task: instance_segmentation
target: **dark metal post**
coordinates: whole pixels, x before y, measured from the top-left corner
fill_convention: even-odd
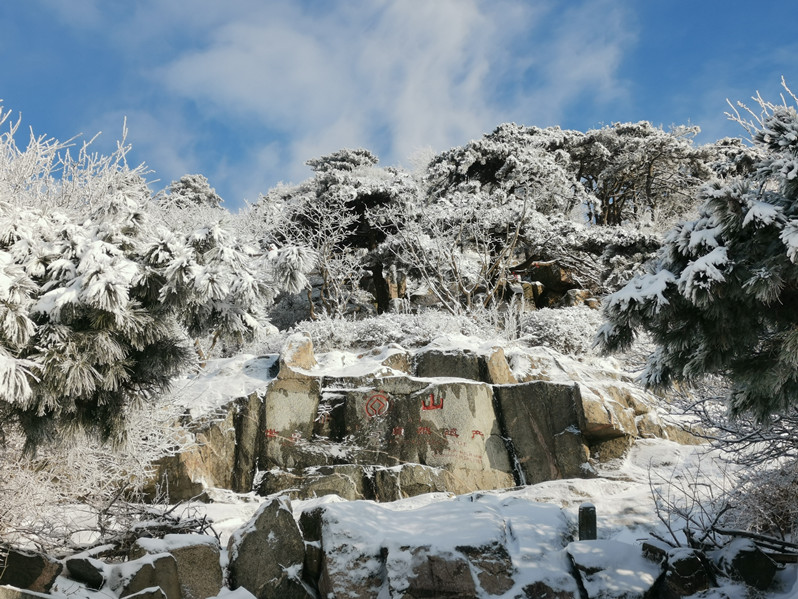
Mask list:
[[[596,508],[592,503],[586,502],[580,505],[578,513],[578,526],[579,540],[595,540],[597,537],[597,529]]]

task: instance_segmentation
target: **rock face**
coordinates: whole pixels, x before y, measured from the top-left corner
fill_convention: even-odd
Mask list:
[[[578,386],[560,385],[538,381],[519,385],[499,387],[495,390],[506,437],[511,440],[516,460],[520,483],[531,484],[548,480],[585,476],[589,469],[588,461],[589,451],[580,429],[578,413],[581,403]]]
[[[459,494],[561,478],[593,476],[592,464],[622,457],[638,437],[677,437],[676,427],[662,422],[648,397],[618,371],[599,371],[541,347],[508,357],[501,348],[449,351],[431,347],[412,354],[394,345],[364,356],[377,370],[354,375],[316,376],[313,371],[317,363],[309,337],[299,334],[289,337],[279,358],[273,358],[276,377],[264,383],[263,388],[191,423],[197,447],[162,463],[160,475],[168,474],[170,500],[195,498],[208,486],[269,495],[285,491],[291,498],[310,498],[332,493],[348,499],[391,500],[436,490]],[[690,442],[690,434],[680,430],[679,442]]]

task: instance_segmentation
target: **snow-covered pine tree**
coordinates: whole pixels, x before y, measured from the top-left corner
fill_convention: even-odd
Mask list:
[[[218,195],[205,176],[198,174],[186,174],[176,181],[174,181],[170,184],[168,194],[160,201],[165,204],[181,208],[194,208],[201,206],[219,208],[223,202],[222,198]]]
[[[794,106],[774,105],[759,99],[763,115],[745,123],[753,135],[753,142],[763,155],[748,176],[734,177],[704,185],[698,195],[703,204],[697,219],[677,225],[668,235],[652,273],[635,278],[605,302],[606,324],[602,327],[597,341],[607,350],[623,349],[631,344],[637,331],[647,331],[658,348],[650,357],[642,378],[649,385],[666,385],[675,381],[693,381],[706,374],[724,374],[732,384],[730,403],[732,413],[752,413],[760,419],[798,405],[798,114]],[[731,117],[742,122],[739,113]]]
[[[68,436],[71,430],[83,430],[110,441],[116,438],[131,407],[166,388],[173,378],[197,362],[192,335],[244,337],[265,321],[265,310],[277,289],[277,278],[296,287],[309,267],[307,260],[287,260],[278,267],[265,254],[250,249],[218,221],[227,212],[210,205],[181,210],[195,220],[184,224],[173,218],[174,234],[160,225],[165,220],[148,216],[156,207],[143,176],[143,166],[130,170],[124,157],[130,148],[122,143],[110,157],[91,153],[85,143],[74,160],[69,156],[69,144],[33,136],[24,150],[15,145],[16,122],[0,139],[0,432],[20,425],[31,447],[49,439]],[[10,117],[0,110],[0,125]]]

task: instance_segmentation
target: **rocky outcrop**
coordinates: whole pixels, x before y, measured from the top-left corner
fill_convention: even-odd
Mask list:
[[[452,351],[430,346],[413,354],[395,345],[370,352],[360,358],[375,368],[365,374],[361,368],[326,377],[314,374],[317,363],[309,337],[299,334],[289,337],[279,358],[273,358],[275,375],[264,387],[190,423],[196,443],[195,447],[160,464],[160,477],[167,475],[169,496],[173,501],[195,497],[208,487],[221,487],[244,493],[254,489],[263,496],[283,492],[292,498],[309,498],[331,493],[349,499],[390,500],[431,491],[446,491],[458,494],[562,478],[594,476],[595,464],[621,458],[639,437],[676,437],[673,424],[666,424],[652,407],[653,399],[621,373],[579,363],[544,348],[512,352],[509,358],[499,346]],[[689,441],[690,434],[682,431],[678,441]]]
[[[393,508],[379,504],[337,503],[318,508],[311,519],[320,548],[322,565],[316,583],[322,597],[342,597],[410,596],[415,597],[471,597],[502,596],[514,588],[519,580],[537,580],[537,589],[547,593],[528,596],[578,597],[577,582],[571,574],[564,548],[570,540],[567,520],[558,507],[517,499],[499,499],[495,496],[471,495],[451,500],[458,503],[457,514],[468,521],[472,534],[462,535],[462,524],[450,522],[452,510],[447,500],[415,509],[412,520],[415,524],[408,529],[405,520],[393,516]],[[462,505],[470,506],[471,516],[463,514]],[[429,527],[418,527],[419,522],[429,522]]]

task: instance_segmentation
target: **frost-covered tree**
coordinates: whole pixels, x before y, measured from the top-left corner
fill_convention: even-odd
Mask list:
[[[302,279],[301,267],[289,260],[269,265],[269,258],[249,249],[215,220],[166,230],[163,219],[150,217],[156,206],[142,176],[142,167],[129,169],[124,156],[129,148],[121,144],[112,157],[100,157],[83,147],[74,161],[69,155],[69,144],[32,136],[25,150],[16,145],[17,123],[0,136],[0,405],[0,428],[20,426],[31,447],[72,432],[85,431],[105,440],[117,440],[129,408],[165,390],[174,377],[197,363],[193,337],[207,335],[240,338],[249,334],[265,321],[265,309],[282,281],[286,286]],[[201,213],[201,207],[186,212]]]
[[[572,132],[564,139],[563,148],[570,156],[574,176],[583,184],[591,199],[586,203],[587,221],[600,225],[619,225],[626,222],[670,222],[693,206],[696,188],[709,178],[710,172],[705,162],[709,152],[703,147],[694,147],[692,142],[699,129],[695,127],[676,127],[667,132],[644,121],[636,123],[618,123],[583,133]]]
[[[382,281],[382,262],[374,251],[385,238],[386,233],[374,220],[372,213],[376,209],[394,204],[415,193],[415,183],[409,175],[396,169],[376,167],[377,158],[365,149],[343,150],[307,162],[315,172],[313,177],[296,186],[279,186],[260,198],[253,208],[250,220],[256,224],[262,247],[274,246],[274,252],[279,254],[286,245],[310,249],[312,253],[294,254],[304,262],[314,258],[314,289],[307,287],[311,316],[318,310],[327,314],[341,316],[355,305],[374,301],[372,294],[366,292],[361,284],[367,278],[378,284]]]
[[[747,176],[731,177],[704,185],[698,195],[702,203],[697,220],[679,224],[668,234],[654,271],[633,280],[606,301],[605,314],[608,321],[602,328],[599,340],[608,351],[629,346],[638,331],[647,331],[657,346],[642,376],[648,385],[666,385],[675,381],[693,381],[706,374],[719,374],[728,377],[732,385],[730,404],[733,413],[751,413],[762,419],[798,404],[798,115],[795,106],[775,105],[759,99],[763,114],[746,122],[737,114],[732,117],[748,126],[762,156]]]
[[[168,194],[161,200],[164,204],[171,205],[181,208],[194,208],[201,206],[216,208],[220,208],[223,201],[222,199],[211,186],[207,178],[200,174],[188,174],[183,176],[178,180],[171,183],[168,190]]]

